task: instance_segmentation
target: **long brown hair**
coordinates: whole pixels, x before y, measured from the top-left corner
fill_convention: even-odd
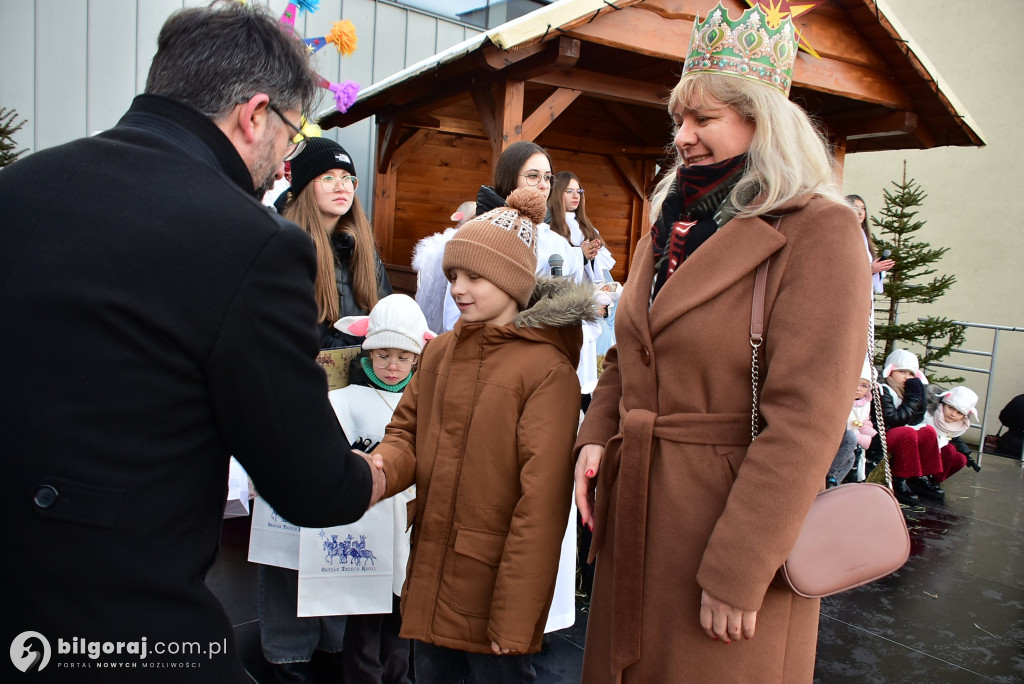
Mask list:
[[[873,237],[868,226],[868,217],[867,213],[866,202],[861,196],[854,194],[850,194],[845,197],[846,200],[852,207],[855,200],[859,200],[864,205],[865,217],[861,223],[861,227],[867,241],[869,252],[873,261],[877,256],[877,251]]]
[[[570,242],[570,230],[565,217],[567,211],[565,207],[565,191],[571,181],[575,180],[580,184],[579,178],[571,172],[561,171],[554,174],[552,186],[548,199],[551,229]],[[586,214],[585,207],[585,194],[580,194],[580,202],[575,212],[578,224],[587,241],[591,241],[601,236]]]
[[[340,318],[339,295],[335,273],[335,254],[328,231],[323,228],[312,181],[295,197],[291,199],[283,215],[300,226],[312,237],[317,257],[317,267],[315,290],[320,322],[328,321],[332,323]],[[339,218],[335,230],[346,232],[354,237],[354,245],[349,265],[356,304],[367,314],[379,299],[376,266],[376,249],[371,225],[362,208],[357,195],[353,194],[351,209]]]

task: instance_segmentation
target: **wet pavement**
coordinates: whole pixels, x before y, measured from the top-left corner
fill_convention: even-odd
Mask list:
[[[985,454],[980,474],[966,468],[942,485],[947,495],[944,503],[923,502],[921,506],[904,509],[912,541],[911,559],[899,572],[876,583],[822,601],[815,680],[823,684],[874,684],[904,682],[911,684],[1024,683],[1024,474],[1019,461]],[[221,554],[206,580],[223,603],[235,626],[237,644],[245,666],[257,683],[268,684],[274,680],[260,650],[257,610],[258,588],[256,566],[246,562],[249,518],[225,520]],[[579,682],[588,613],[580,610],[574,627],[549,635],[545,650],[534,658],[538,684],[565,684]],[[334,663],[324,658],[315,662],[321,682],[342,682]]]

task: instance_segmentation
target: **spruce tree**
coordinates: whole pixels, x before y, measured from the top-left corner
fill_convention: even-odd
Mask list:
[[[14,134],[24,125],[25,120],[16,122],[17,114],[16,110],[0,107],[0,168],[7,166],[15,161],[26,150],[15,151],[15,144],[13,138]]]
[[[891,181],[893,189],[884,191],[884,205],[880,211],[881,218],[871,217],[872,224],[880,230],[875,241],[878,252],[888,249],[896,263],[884,282],[884,293],[888,300],[887,322],[876,326],[876,340],[884,342],[884,348],[875,360],[880,365],[894,348],[909,348],[919,355],[922,367],[942,359],[964,343],[965,329],[946,318],[931,316],[900,322],[899,317],[901,307],[908,304],[922,305],[935,303],[957,281],[954,275],[936,275],[936,264],[949,248],[932,248],[930,244],[919,240],[915,235],[925,227],[925,222],[916,219],[917,211],[927,196],[913,178],[908,179],[904,160],[902,181]],[[931,377],[932,382],[943,384],[959,382],[963,378]]]

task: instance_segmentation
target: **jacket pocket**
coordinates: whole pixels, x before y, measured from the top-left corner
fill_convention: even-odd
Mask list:
[[[36,513],[42,517],[54,519],[102,528],[113,528],[117,523],[126,493],[125,490],[107,487],[51,476],[43,479],[36,487],[33,494],[33,502]]]
[[[460,527],[457,533],[454,550],[455,554],[453,573],[451,606],[455,611],[467,615],[479,617],[488,617],[498,569],[503,552],[507,534]]]

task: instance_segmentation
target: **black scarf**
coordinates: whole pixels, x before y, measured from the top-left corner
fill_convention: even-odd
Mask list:
[[[745,169],[747,157],[745,153],[715,164],[679,168],[675,179],[662,205],[660,217],[651,229],[656,274],[652,299],[680,264],[723,225],[731,216],[730,212],[720,210]]]

